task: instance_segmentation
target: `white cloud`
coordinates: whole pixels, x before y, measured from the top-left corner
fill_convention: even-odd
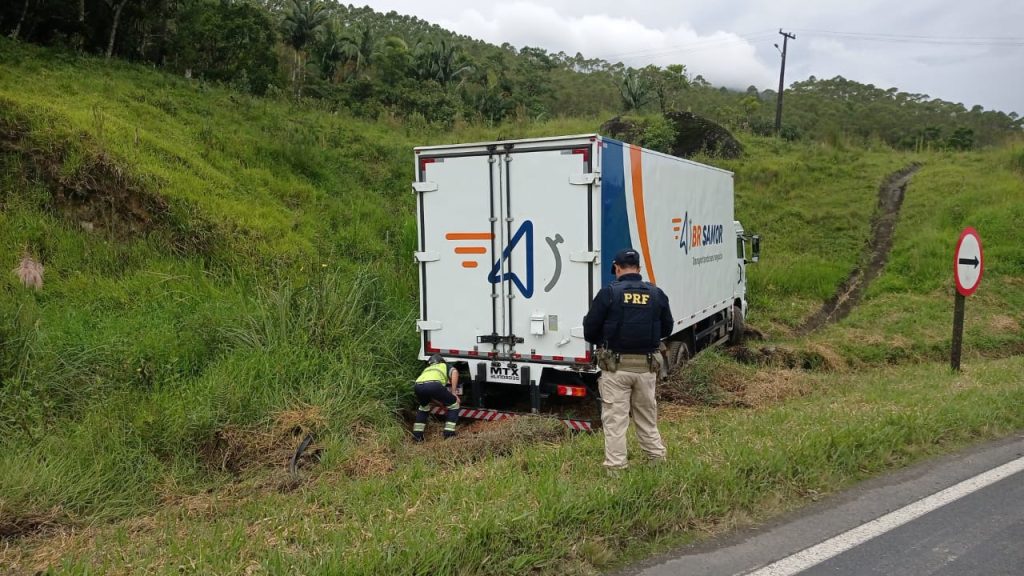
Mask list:
[[[686,22],[662,29],[650,27],[632,19],[599,14],[574,15],[561,13],[551,7],[524,1],[492,5],[486,14],[476,9],[465,10],[452,19],[439,19],[441,26],[497,44],[509,41],[518,46],[539,46],[553,52],[580,53],[587,57],[596,57],[633,66],[641,66],[651,63],[662,65],[684,63],[691,74],[703,76],[714,84],[743,89],[752,84],[762,87],[771,86],[775,73],[758,60],[755,47],[746,39],[732,33],[717,31],[702,35]]]

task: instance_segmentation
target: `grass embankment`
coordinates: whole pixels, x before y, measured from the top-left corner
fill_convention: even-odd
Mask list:
[[[415,247],[410,155],[413,144],[594,131],[599,121],[567,120],[492,128],[458,126],[446,131],[361,120],[283,101],[255,99],[123,64],[67,57],[0,40],[0,262],[14,269],[25,247],[47,267],[43,291],[28,291],[8,275],[0,284],[0,535],[13,545],[0,561],[24,570],[51,562],[79,572],[94,564],[116,572],[191,569],[201,572],[239,572],[252,561],[275,573],[288,564],[311,570],[395,571],[505,573],[521,565],[554,572],[582,559],[581,571],[682,538],[672,530],[716,525],[888,465],[918,451],[1019,426],[1019,361],[979,366],[963,390],[937,366],[881,371],[862,384],[857,376],[755,371],[711,355],[694,367],[712,385],[751,384],[765,398],[819,390],[792,404],[751,411],[729,408],[696,411],[665,427],[676,460],[661,471],[638,470],[619,485],[600,476],[600,437],[537,446],[495,442],[493,452],[435,456],[407,449],[394,410],[410,401],[406,382],[415,372],[416,275],[408,257]],[[857,265],[881,179],[915,159],[924,162],[905,203],[923,230],[898,229],[892,267],[869,294],[866,311],[815,338],[863,364],[880,363],[904,329],[906,306],[944,294],[942,279],[928,271],[934,261],[950,269],[933,243],[960,219],[999,222],[1005,234],[982,233],[989,265],[982,291],[968,305],[968,356],[1005,354],[1020,337],[1020,232],[1012,224],[1021,189],[1019,151],[906,157],[883,149],[840,148],[746,138],[748,156],[722,165],[737,172],[738,218],[765,237],[764,261],[750,270],[754,322],[783,337]],[[325,458],[300,488],[277,477],[285,454],[309,430],[316,431]],[[938,305],[910,326],[912,358],[931,359],[949,329]],[[983,197],[968,185],[954,205],[945,185],[976,180],[1001,185],[1005,196]],[[790,417],[818,446],[771,444]],[[934,379],[950,388],[945,404],[924,401]],[[903,380],[915,390],[901,400],[880,391]],[[843,411],[847,390],[875,390],[848,403],[864,409]],[[1003,327],[998,338],[980,338],[986,321]],[[844,456],[795,470],[837,448]],[[990,424],[980,421],[981,406],[995,411]],[[989,211],[980,199],[1005,202]],[[92,537],[105,552],[88,552]]]
[[[664,409],[662,430],[671,452],[668,464],[654,468],[635,467],[617,480],[606,479],[601,469],[602,438],[595,435],[576,436],[558,443],[523,445],[504,457],[487,456],[474,462],[456,458],[460,445],[437,445],[431,452],[407,447],[386,456],[396,464],[388,470],[321,471],[316,481],[288,494],[259,484],[177,500],[153,516],[112,526],[92,527],[66,538],[53,537],[39,547],[26,546],[14,560],[26,566],[51,563],[65,573],[177,573],[181,570],[206,573],[399,574],[451,573],[506,574],[527,571],[555,574],[587,574],[657,550],[750,522],[886,469],[974,440],[1001,435],[1024,426],[1024,360],[1015,358],[971,366],[959,376],[938,365],[878,369],[855,375],[792,374],[786,386],[804,396],[754,410]]]
[[[1024,217],[1024,175],[1018,166],[1024,147],[1019,145],[982,154],[944,154],[931,157],[910,183],[896,231],[890,260],[884,272],[870,288],[863,303],[844,321],[810,340],[834,348],[843,357],[851,358],[854,364],[948,359],[952,333],[953,301],[953,249],[963,227],[974,226],[982,237],[985,265],[981,288],[967,301],[964,337],[970,358],[1024,354],[1024,229],[1019,225]]]

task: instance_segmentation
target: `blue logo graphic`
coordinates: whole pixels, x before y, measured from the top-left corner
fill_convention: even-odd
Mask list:
[[[684,254],[688,254],[690,242],[690,228],[691,224],[689,219],[688,210],[685,214],[679,237],[679,244],[684,250]]]
[[[515,233],[503,251],[501,257],[494,264],[488,276],[488,281],[493,284],[509,281],[515,285],[525,298],[531,298],[534,291],[534,265],[533,242],[533,226],[532,221],[526,219]],[[525,236],[526,264],[526,281],[525,286],[517,273],[511,272],[506,274],[502,272],[503,265],[508,259],[515,248]]]

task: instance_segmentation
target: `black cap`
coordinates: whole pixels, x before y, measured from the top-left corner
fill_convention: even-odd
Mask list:
[[[429,366],[430,365],[441,363],[445,362],[444,358],[439,354],[436,353],[429,357],[427,362]]]
[[[638,252],[630,248],[627,248],[619,251],[615,256],[612,263],[613,265],[611,269],[614,275],[614,264],[624,268],[634,267],[639,268],[640,266],[640,256]]]

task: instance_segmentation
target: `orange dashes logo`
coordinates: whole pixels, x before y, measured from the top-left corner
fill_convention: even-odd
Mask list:
[[[494,235],[488,232],[453,232],[446,234],[445,238],[450,241],[458,242],[473,241],[489,241],[493,239]],[[454,248],[455,253],[461,255],[482,255],[487,253],[488,248],[484,246],[472,245],[459,245]],[[467,268],[477,268],[480,263],[476,260],[470,260],[468,259],[461,262],[462,267]]]

